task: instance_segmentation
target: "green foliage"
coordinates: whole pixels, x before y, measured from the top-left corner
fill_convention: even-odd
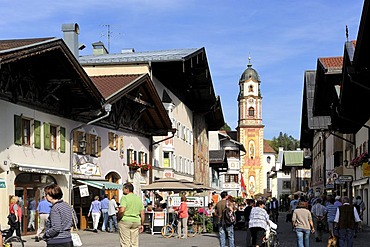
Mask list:
[[[289,151],[296,150],[299,146],[300,144],[298,140],[291,136],[289,136],[285,133],[280,132],[278,137],[272,137],[274,138],[270,141],[268,141],[271,147],[278,153],[279,147],[283,147],[285,151]]]
[[[224,126],[219,130],[222,130],[227,131],[231,131],[231,129],[229,125],[225,122]]]

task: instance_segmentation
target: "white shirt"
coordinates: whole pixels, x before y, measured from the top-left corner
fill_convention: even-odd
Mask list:
[[[109,216],[114,215],[115,215],[117,211],[116,212],[117,205],[115,199],[111,199],[108,204],[108,214]]]
[[[260,227],[265,229],[266,230],[268,225],[267,224],[268,220],[269,222],[269,216],[266,210],[262,208],[258,207],[253,207],[250,214],[249,228],[256,227]]]

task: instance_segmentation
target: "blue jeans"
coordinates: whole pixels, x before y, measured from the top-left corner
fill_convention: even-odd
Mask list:
[[[309,244],[310,230],[306,229],[298,228],[295,229],[297,237],[297,241],[298,247],[309,247]]]
[[[229,243],[228,247],[235,247],[234,242],[234,227],[233,225],[229,226],[224,225],[223,227],[221,223],[218,223],[219,231],[220,247],[225,247],[226,245],[226,232],[227,232]]]
[[[110,216],[109,217],[109,231],[111,232],[118,231],[117,217],[116,215],[112,215]],[[114,224],[114,228],[113,226]]]
[[[105,231],[107,227],[108,223],[107,225],[108,221],[108,209],[100,209],[102,210],[103,222],[102,227],[102,231]]]
[[[347,243],[346,247],[351,247],[353,246],[353,242],[354,230],[349,228],[344,228],[346,229],[339,229],[339,247],[343,247],[345,246],[345,242]]]

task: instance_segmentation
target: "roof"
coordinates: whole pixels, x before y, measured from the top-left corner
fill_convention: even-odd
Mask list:
[[[271,146],[267,140],[264,140],[263,143],[263,152],[266,153],[271,153],[276,154],[276,152]]]
[[[167,135],[169,131],[172,131],[172,123],[164,107],[152,81],[148,74],[138,74],[134,75],[121,75],[99,76],[91,76],[91,79],[104,97],[106,101],[112,104],[112,112],[118,114],[117,119],[123,114],[125,120],[113,123],[115,128],[124,128],[128,125],[132,128],[137,130],[140,129],[144,133],[152,135]],[[113,124],[110,120],[107,124]]]
[[[38,44],[41,42],[47,41],[55,39],[56,38],[50,37],[46,37],[48,38],[42,38],[18,39],[4,40],[0,40],[0,51],[10,50],[16,48],[25,47],[33,45]]]
[[[317,59],[319,60],[326,71],[326,72],[331,73],[333,72],[338,73],[338,72],[340,73],[342,72],[343,60],[343,56],[339,56],[337,57],[329,57],[321,58]]]
[[[130,52],[123,53],[107,54],[96,56],[97,55],[81,56],[79,59],[81,64],[85,65],[92,64],[105,64],[122,63],[143,62],[143,63],[156,61],[157,62],[182,61],[186,59],[195,53],[199,52],[199,48],[190,48],[186,49],[165,50],[155,51]]]
[[[106,100],[115,94],[120,91],[131,83],[136,80],[143,75],[137,74],[133,74],[135,75],[121,75],[99,76],[90,76],[90,77],[95,85],[101,93]]]
[[[17,85],[0,92],[0,97],[9,101],[9,94],[13,95],[11,101],[17,104],[21,104],[61,116],[81,121],[90,121],[93,116],[91,113],[101,109],[104,99],[70,50],[62,39],[50,38],[39,38],[35,39],[5,40],[0,41],[0,58],[1,72],[5,79],[13,80]],[[12,75],[17,75],[20,79],[15,79],[9,76],[10,70]]]
[[[246,152],[244,145],[231,137],[232,136],[236,137],[235,136],[235,133],[233,133],[237,131],[219,131],[219,135],[220,135],[224,136],[227,140],[233,143],[238,146],[239,146],[240,151]],[[228,134],[231,133],[231,136]]]
[[[138,52],[128,52],[116,54],[107,54],[83,56],[79,58],[81,64],[86,67],[91,66],[119,65],[138,64],[142,63],[150,65],[151,71],[151,76],[156,78],[169,90],[177,97],[191,110],[196,114],[198,113],[204,115],[209,130],[219,130],[224,124],[224,120],[220,98],[215,93],[206,54],[205,47],[202,48],[196,48]]]
[[[308,148],[312,148],[313,142],[313,135],[315,129],[328,129],[328,125],[332,124],[330,116],[313,116],[313,105],[314,101],[316,76],[316,71],[310,71],[305,71],[304,82],[302,105],[301,122],[300,144],[301,148],[307,147]]]

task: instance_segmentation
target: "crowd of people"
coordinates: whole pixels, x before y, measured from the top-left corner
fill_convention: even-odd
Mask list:
[[[353,241],[361,228],[362,217],[366,207],[359,195],[351,202],[347,196],[323,195],[317,194],[309,199],[304,193],[293,195],[289,204],[289,211],[285,222],[291,222],[293,230],[296,234],[298,247],[308,247],[310,234],[315,234],[316,243],[323,241],[323,233],[328,232],[337,237],[339,246],[352,246]],[[201,207],[196,209],[198,213],[205,216],[212,222],[214,231],[217,231],[221,247],[235,247],[234,229],[238,221],[236,213],[242,214],[246,235],[246,246],[262,246],[267,237],[265,235],[271,225],[278,223],[279,209],[279,201],[275,198],[268,198],[246,199],[237,203],[234,198],[224,191],[219,194],[212,193],[211,200],[206,208]],[[114,196],[110,199],[106,196],[100,201],[97,195],[92,202],[87,216],[93,218],[93,231],[97,231],[99,220],[102,216],[102,231],[119,232],[121,246],[139,246],[139,233],[144,231],[145,212],[161,210],[167,207],[167,203],[160,194],[154,192],[154,203],[147,196],[143,199],[133,193],[134,187],[130,182],[123,185],[124,195],[118,205]],[[61,188],[55,183],[44,188],[44,196],[37,206],[40,224],[36,234],[35,241],[45,240],[48,246],[73,246],[70,231],[78,217],[71,206],[63,201],[63,194]],[[182,195],[180,207],[173,208],[178,218],[178,238],[187,238],[187,228],[190,215],[186,196]],[[22,212],[18,204],[18,196],[13,196],[10,201],[9,214],[13,219],[9,219],[10,228],[8,232],[8,237],[14,233],[21,238],[20,224],[22,217]]]

